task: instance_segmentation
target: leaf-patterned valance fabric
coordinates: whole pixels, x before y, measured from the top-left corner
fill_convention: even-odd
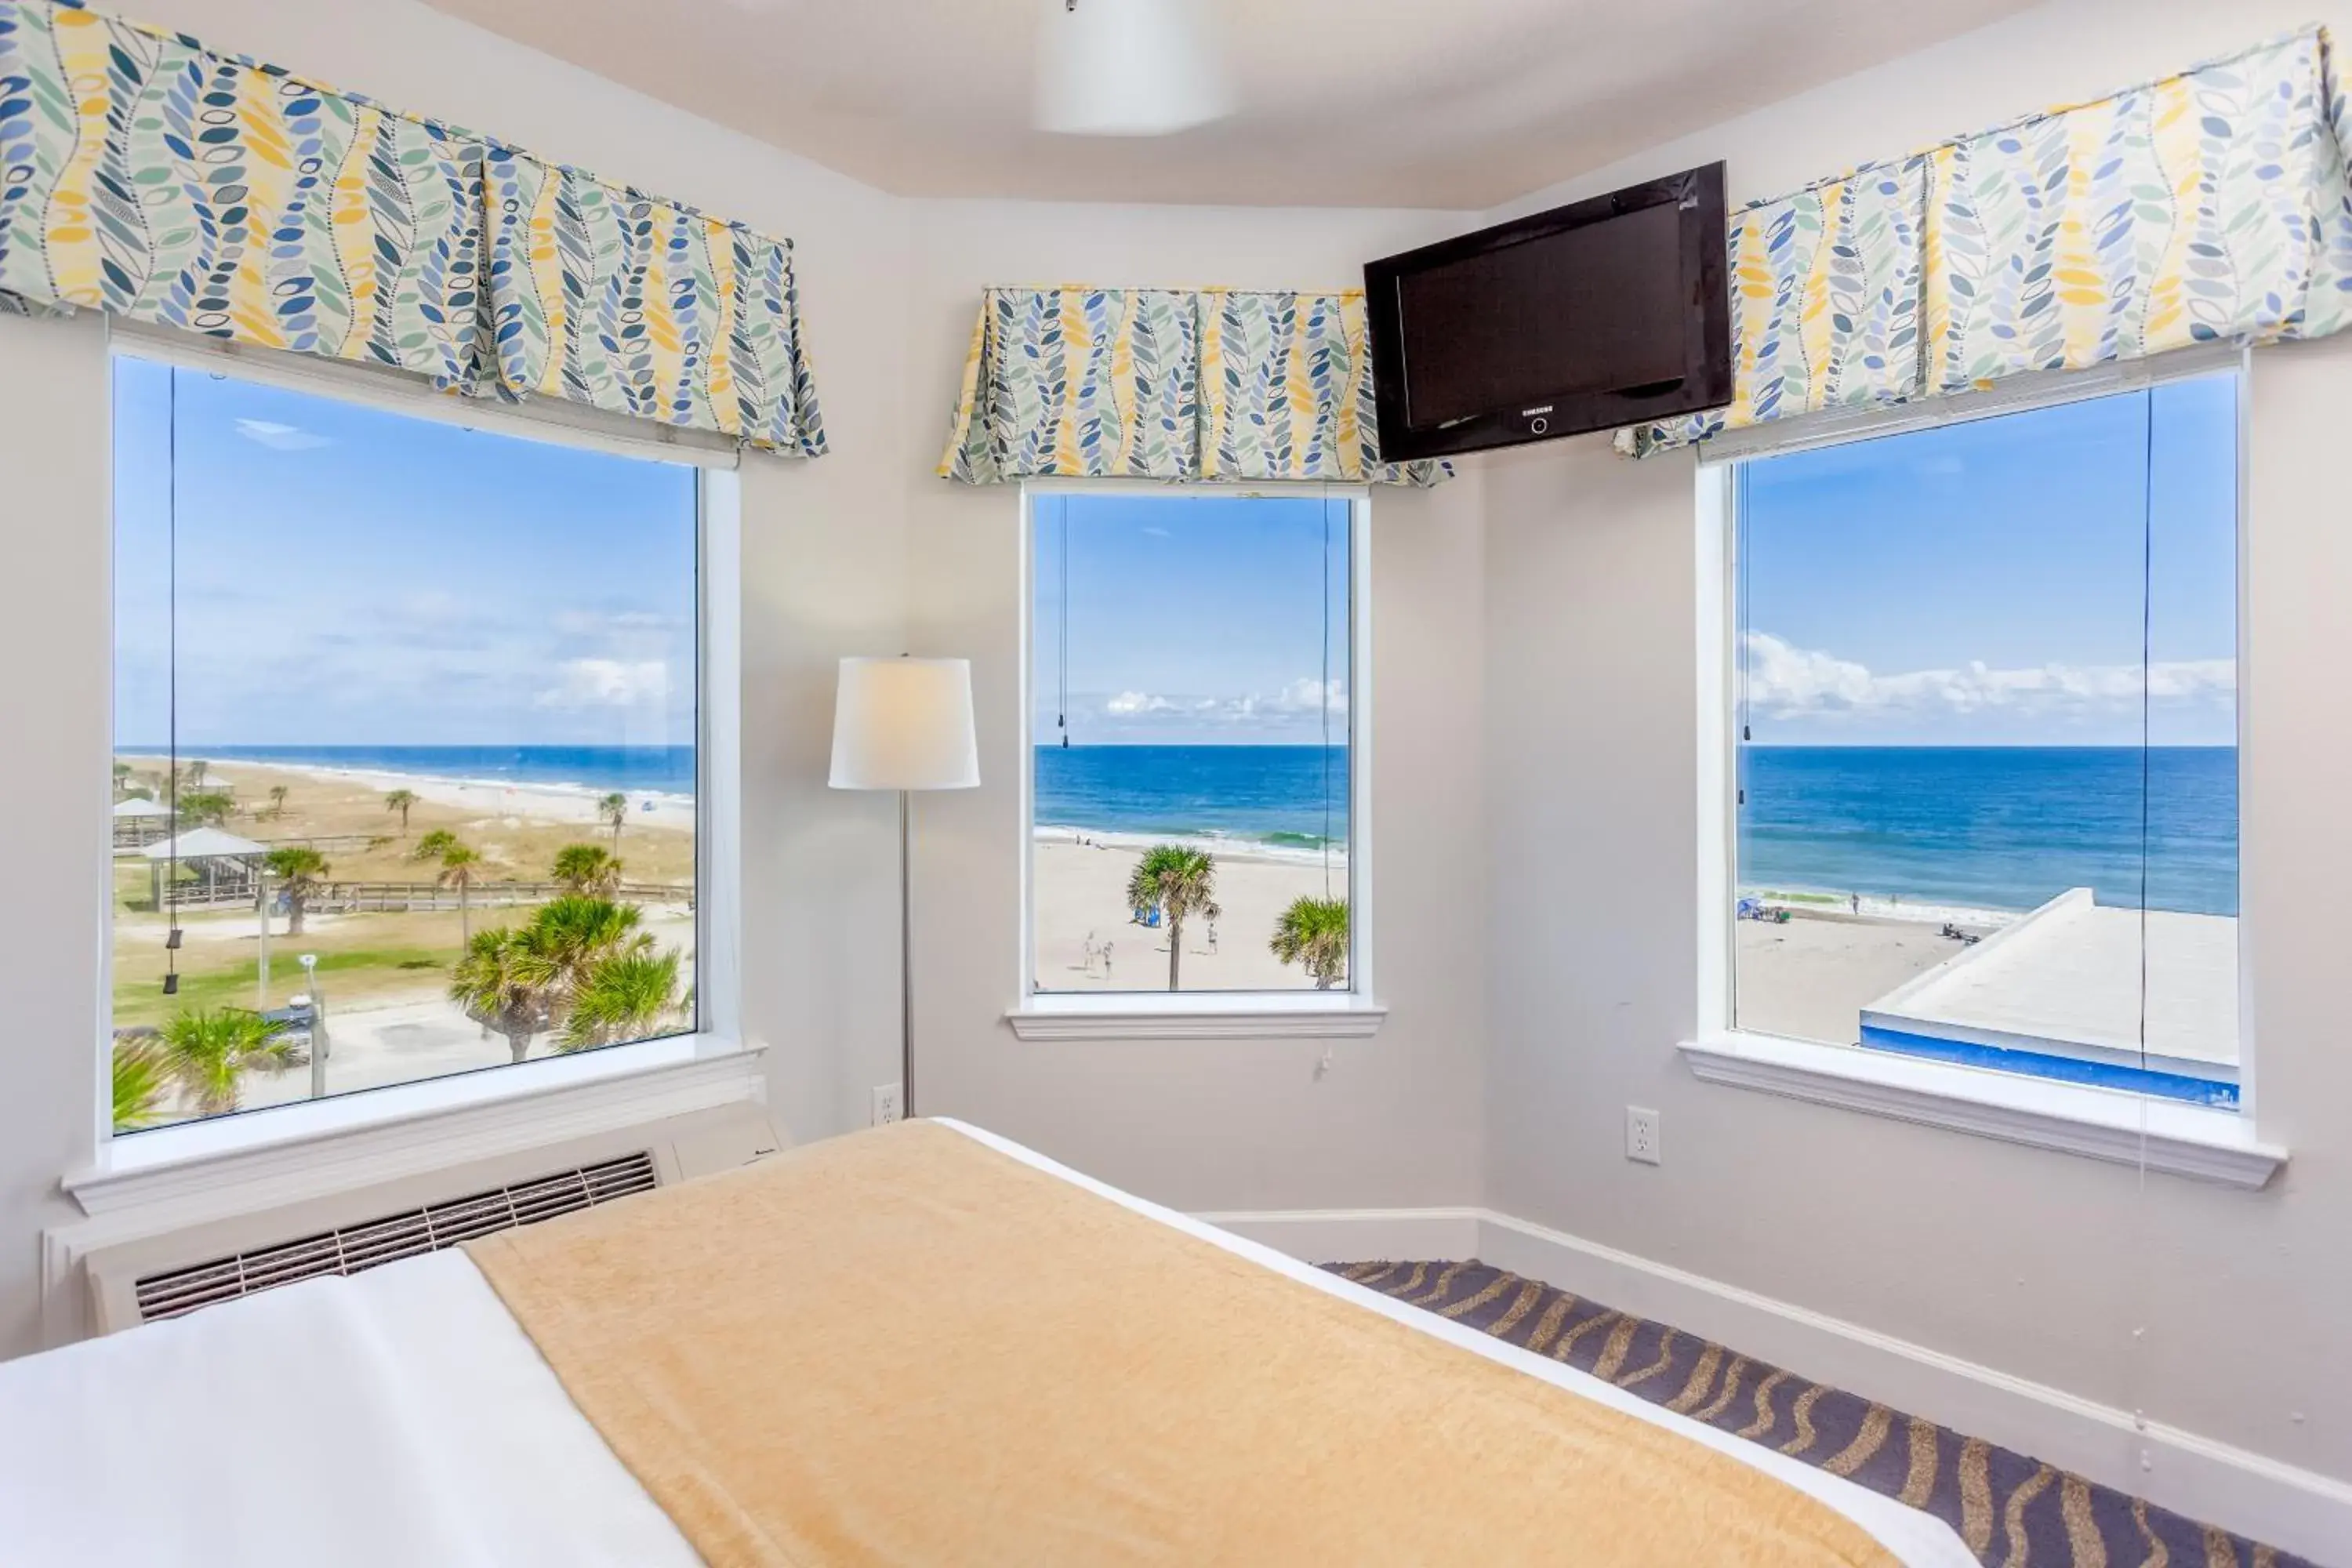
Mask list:
[[[1432,485],[1451,475],[1444,463],[1387,465],[1379,458],[1361,294],[1071,288],[987,289],[967,360],[941,476],[977,484],[1044,477],[1153,479],[1172,481],[1324,481]]]
[[[1826,408],[1894,403],[1985,387],[2015,374],[2077,369],[2210,342],[2265,342],[2328,334],[2352,323],[2352,190],[2345,176],[2346,114],[2324,31],[2314,28],[2136,89],[2050,112],[1748,209],[1732,221],[1730,238],[1737,400],[1727,410],[1619,433],[1619,448],[1639,455],[1704,439],[1718,431]]]
[[[0,288],[31,304],[89,309],[241,342],[393,366],[470,390],[480,364],[477,299],[482,245],[478,142],[169,37],[47,0],[0,0]]]
[[[0,0],[0,313],[88,309],[228,341],[411,371],[455,391],[516,397],[541,394],[801,456],[823,453],[824,438],[802,341],[789,245],[478,137],[61,0]]]
[[[485,163],[493,230],[488,295],[500,384],[512,395],[555,396],[608,412],[728,435],[759,447],[815,457],[825,449],[813,381],[800,341],[790,244],[510,150],[491,149]]]

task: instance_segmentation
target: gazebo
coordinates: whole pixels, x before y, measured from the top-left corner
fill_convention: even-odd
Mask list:
[[[259,863],[268,847],[207,826],[146,846],[142,852],[151,864],[151,883],[156,910],[163,908],[165,868],[174,860],[193,872],[194,881],[182,889],[175,901],[183,906],[250,902],[257,896]]]
[[[121,801],[113,807],[113,843],[116,847],[138,847],[150,843],[167,831],[172,814],[170,808],[152,799],[131,798]]]

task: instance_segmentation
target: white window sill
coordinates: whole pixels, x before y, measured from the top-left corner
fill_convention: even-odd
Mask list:
[[[1700,1079],[2250,1189],[2263,1187],[2288,1159],[2288,1151],[2259,1141],[2250,1118],[2234,1111],[1903,1057],[1893,1053],[1732,1033],[1680,1046],[1685,1058]]]
[[[1032,995],[1005,1016],[1016,1036],[1024,1040],[1356,1038],[1374,1036],[1388,1014],[1384,1005],[1351,993],[1306,993],[1293,994],[1114,994]]]
[[[293,1201],[556,1141],[764,1096],[763,1048],[705,1034],[540,1060],[115,1137],[106,1141],[93,1167],[65,1176],[62,1185],[89,1216],[157,1205],[203,1210]]]

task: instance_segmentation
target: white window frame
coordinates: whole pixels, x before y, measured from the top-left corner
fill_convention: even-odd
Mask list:
[[[1375,923],[1370,824],[1375,680],[1371,673],[1370,489],[1365,485],[1286,484],[1186,486],[1181,495],[1343,500],[1349,505],[1349,680],[1350,954],[1346,988],[1289,992],[1040,992],[1035,986],[1034,876],[1035,503],[1040,498],[1080,494],[1166,497],[1170,488],[1146,481],[1039,479],[1024,482],[1020,494],[1019,863],[1020,874],[1016,998],[1006,1018],[1022,1039],[1364,1037],[1376,1033],[1386,1015],[1374,988]]]
[[[2256,1137],[2251,928],[2242,905],[2240,930],[2240,1107],[2232,1110],[1734,1028],[1732,991],[1737,931],[1737,468],[1743,461],[2103,397],[2231,370],[2238,375],[2238,742],[2242,804],[2252,765],[2246,723],[2256,647],[2247,611],[2252,354],[2229,345],[2079,372],[2019,377],[1993,388],[1888,409],[1827,413],[1726,434],[1702,447],[1696,478],[1698,896],[1696,1033],[1680,1050],[1699,1079],[2243,1187],[2263,1186],[2288,1155]]]
[[[417,1147],[441,1141],[471,1157],[764,1097],[763,1047],[745,1041],[741,1014],[740,748],[740,488],[736,450],[719,438],[633,421],[541,399],[521,409],[446,395],[409,375],[235,345],[109,321],[104,352],[119,353],[489,432],[697,468],[698,640],[696,1026],[692,1033],[142,1131],[118,1139],[110,1124],[112,900],[102,906],[98,938],[99,1035],[89,1049],[94,1082],[92,1164],[64,1175],[62,1185],[91,1215],[153,1204],[186,1205],[198,1194],[207,1213],[263,1200],[275,1203],[415,1163]],[[111,790],[93,787],[105,879],[111,879]],[[88,761],[92,780],[108,779],[114,736],[110,721],[105,752]],[[95,422],[112,438],[111,405],[98,411]],[[108,647],[113,647],[110,567]]]

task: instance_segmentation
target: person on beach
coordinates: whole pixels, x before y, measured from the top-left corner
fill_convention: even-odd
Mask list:
[[[1860,900],[1858,892],[1850,894],[1850,904],[1852,912],[1858,917],[1859,911]]]

